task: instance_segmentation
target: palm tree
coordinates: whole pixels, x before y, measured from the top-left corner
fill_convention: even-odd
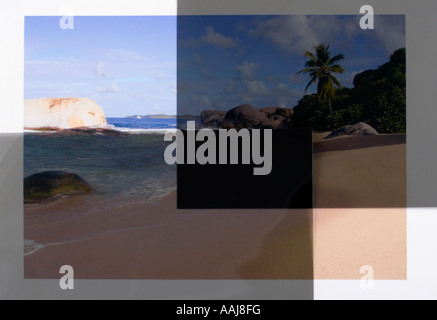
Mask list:
[[[321,44],[313,48],[316,50],[315,54],[308,51],[305,52],[305,57],[307,57],[311,60],[306,61],[305,66],[306,68],[298,72],[298,74],[303,73],[309,73],[311,79],[305,89],[305,93],[310,86],[318,81],[317,91],[318,101],[326,101],[327,98],[329,102],[330,112],[332,113],[331,99],[335,94],[334,83],[337,88],[341,88],[341,85],[339,81],[332,73],[342,73],[345,71],[337,62],[344,59],[344,54],[339,54],[332,57],[329,51],[329,45]]]

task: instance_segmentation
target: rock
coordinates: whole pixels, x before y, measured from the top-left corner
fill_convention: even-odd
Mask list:
[[[107,123],[106,118],[102,108],[92,100],[87,98],[47,98],[43,99],[24,100],[24,127],[27,129],[52,128],[63,129],[68,129],[80,127],[101,128],[107,128]]]
[[[32,175],[24,179],[24,199],[25,203],[31,203],[40,202],[59,195],[68,195],[88,193],[91,191],[91,187],[87,182],[77,175],[75,174],[62,171],[49,171]]]
[[[287,119],[290,119],[293,114],[293,109],[274,107],[267,107],[259,109],[259,110],[248,104],[244,104],[232,109],[227,112],[212,110],[203,111],[201,114],[201,120],[203,125],[207,127],[216,127],[226,129],[237,128],[235,129],[248,128],[253,128],[274,129],[283,128]]]
[[[204,126],[211,127],[218,127],[223,121],[226,113],[225,111],[207,110],[201,113],[200,118],[201,116],[201,121]]]
[[[102,135],[117,136],[122,135],[124,134],[120,132],[112,129],[106,128],[98,128],[78,127],[80,128],[67,129],[59,131],[51,135],[54,136],[70,136],[85,135],[89,135],[98,134]]]
[[[362,84],[362,83],[372,81],[375,77],[377,71],[375,70],[367,70],[358,74],[354,77],[353,84],[356,87]]]
[[[270,120],[278,120],[282,122],[286,120],[286,118],[282,116],[276,114],[269,117]]]
[[[263,121],[260,125],[259,127],[263,129],[278,129],[283,128],[283,120],[277,119],[270,119],[267,121]]]
[[[258,127],[263,123],[267,122],[268,120],[267,116],[262,112],[250,105],[244,104],[230,110],[226,113],[224,119],[224,123],[230,124],[234,127],[238,129],[243,128],[254,128]]]
[[[324,139],[328,139],[343,135],[378,135],[378,133],[374,128],[367,124],[363,122],[361,122],[354,125],[348,125],[341,128],[332,132]]]
[[[274,107],[267,107],[259,109],[259,111],[264,112],[268,117],[276,115],[276,116],[280,116],[286,119],[290,118],[293,114],[294,113],[293,109],[288,108]]]
[[[276,111],[280,108],[278,107],[265,107],[258,110],[266,114],[266,116],[268,116],[276,114]]]

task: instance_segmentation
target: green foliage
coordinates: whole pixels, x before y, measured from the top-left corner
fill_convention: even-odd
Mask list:
[[[319,102],[318,97],[315,93],[311,95],[306,95],[300,100],[298,105],[294,109],[294,114],[291,120],[290,126],[295,127],[309,127],[320,128],[317,130],[325,130],[326,124],[325,122],[326,118],[329,114],[329,106],[325,103]]]
[[[398,87],[395,87],[391,93],[381,93],[376,100],[377,101],[376,105],[378,109],[374,111],[375,115],[368,123],[380,132],[387,133],[406,133],[406,100],[405,91]]]
[[[354,104],[347,108],[335,111],[327,117],[327,124],[328,122],[327,130],[333,130],[332,128],[338,129],[346,124],[354,124],[362,121],[363,106],[359,104]]]
[[[331,115],[326,102],[320,102],[317,95],[305,95],[294,109],[294,115],[289,124],[294,127],[309,126],[318,131],[334,130],[345,125],[365,122],[372,126],[380,133],[406,133],[406,104],[405,47],[394,52],[389,61],[375,70],[366,71],[366,77],[362,77],[354,88],[344,88],[338,89],[332,101],[333,111]]]
[[[305,52],[305,57],[310,58],[305,64],[305,68],[297,73],[306,73],[310,75],[311,79],[305,89],[305,93],[311,84],[318,82],[317,89],[317,96],[319,101],[325,101],[331,98],[335,95],[335,87],[340,88],[341,86],[339,80],[332,73],[342,73],[345,71],[337,62],[344,59],[344,55],[339,54],[332,57],[328,45],[321,44],[313,48],[315,49],[315,54],[308,51]]]

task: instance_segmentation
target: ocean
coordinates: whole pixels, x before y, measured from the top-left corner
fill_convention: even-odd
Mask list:
[[[144,133],[142,134],[151,133],[162,133],[170,129],[175,129],[177,126],[177,119],[160,119],[138,118],[107,118],[108,125],[116,130],[133,134],[136,133]]]
[[[107,118],[108,125],[117,130],[122,131],[126,135],[118,136],[90,135],[76,136],[59,136],[48,133],[26,132],[24,139],[24,177],[40,172],[61,170],[77,174],[87,181],[94,190],[89,201],[83,201],[84,205],[78,209],[81,214],[92,214],[105,208],[117,207],[132,203],[136,203],[149,200],[166,195],[176,189],[176,166],[170,166],[164,162],[164,151],[170,142],[164,142],[163,137],[165,132],[176,128],[176,119],[151,119]]]

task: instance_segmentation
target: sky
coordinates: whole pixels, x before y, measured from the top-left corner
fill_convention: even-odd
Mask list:
[[[321,43],[328,44],[333,54],[343,53],[346,58],[340,63],[347,71],[337,77],[344,87],[352,87],[353,76],[362,71],[376,68],[386,62],[394,50],[405,46],[405,16],[375,16],[375,30],[361,30],[359,24],[360,16],[329,16],[178,16],[108,17],[74,17],[74,30],[65,30],[60,27],[60,17],[26,17],[25,24],[24,99],[54,97],[85,97],[93,99],[103,108],[107,117],[154,114],[197,114],[206,109],[228,110],[246,102],[256,107],[273,106],[294,107],[303,96],[309,75],[295,74],[303,68],[306,60],[304,52]],[[312,85],[307,93],[314,93],[316,88]]]
[[[60,17],[25,17],[25,58],[24,99],[32,99],[50,97],[84,97],[94,99],[103,109],[107,117],[118,117],[134,115],[159,114],[176,114],[176,17],[164,16],[148,16],[144,17],[74,17],[74,29],[65,30],[60,27]]]
[[[362,30],[358,24],[362,16],[327,16],[181,16],[178,20],[178,114],[199,114],[203,109],[228,110],[241,104],[248,103],[257,108],[269,106],[294,107],[305,94],[304,90],[310,79],[308,74],[296,74],[302,69],[308,58],[304,57],[305,51],[312,51],[315,46],[323,43],[330,46],[332,54],[344,54],[345,59],[339,63],[346,69],[345,73],[336,76],[344,87],[352,87],[355,75],[367,69],[374,69],[388,61],[390,56],[395,50],[405,46],[405,16],[375,16],[375,30]],[[308,89],[308,94],[316,92],[316,84]]]

